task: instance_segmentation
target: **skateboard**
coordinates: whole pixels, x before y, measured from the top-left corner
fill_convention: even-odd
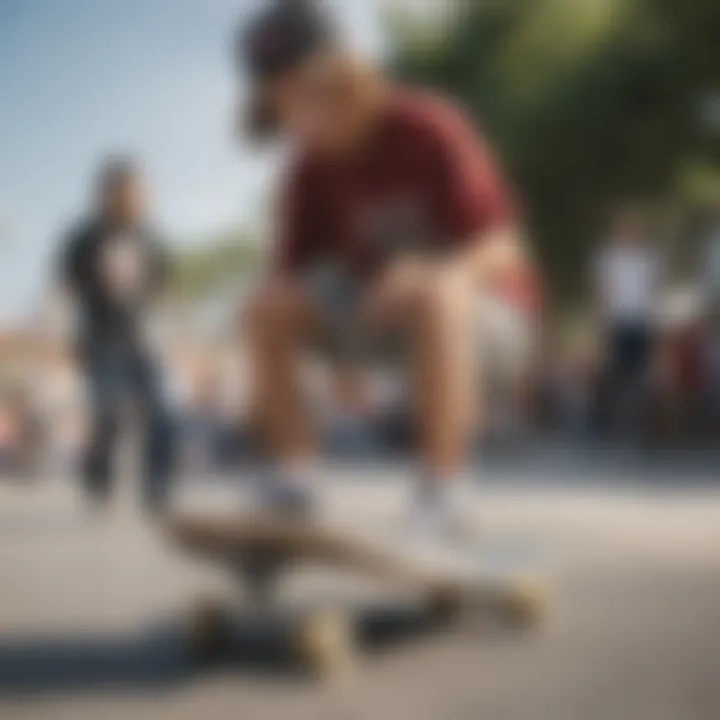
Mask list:
[[[276,584],[283,574],[302,565],[329,568],[339,568],[404,587],[420,600],[424,616],[434,624],[445,625],[464,619],[490,615],[515,628],[528,628],[538,625],[545,617],[547,606],[544,580],[537,563],[516,547],[493,547],[489,540],[477,548],[433,553],[397,541],[391,534],[363,532],[315,520],[237,512],[225,517],[197,513],[174,516],[165,525],[170,538],[188,552],[223,565],[241,582],[251,607],[264,617],[281,603]],[[285,643],[293,659],[302,669],[321,677],[339,676],[355,665],[358,646],[355,610],[342,603],[330,603],[311,608],[297,616],[286,630]],[[192,653],[198,658],[213,656],[227,644],[232,634],[233,613],[229,604],[206,600],[195,603],[189,615],[187,626]]]

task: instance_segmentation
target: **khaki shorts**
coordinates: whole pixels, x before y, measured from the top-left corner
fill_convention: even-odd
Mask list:
[[[334,364],[365,365],[397,364],[405,358],[407,345],[403,333],[397,330],[380,333],[368,333],[358,320],[363,298],[363,290],[357,283],[331,270],[320,267],[306,274],[304,280],[304,286],[314,308],[320,319],[322,327],[311,343],[311,350]]]
[[[332,362],[355,364],[398,364],[407,358],[408,339],[400,329],[378,335],[364,332],[357,318],[363,297],[361,288],[331,270],[317,268],[305,276],[305,288],[322,321],[323,329],[311,348]],[[492,297],[479,297],[472,331],[475,335],[479,366],[484,376],[501,384],[511,382],[525,374],[534,360],[536,352],[536,335],[531,316],[526,313]]]

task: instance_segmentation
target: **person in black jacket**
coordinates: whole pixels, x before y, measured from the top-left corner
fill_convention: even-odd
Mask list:
[[[167,499],[171,461],[171,438],[170,425],[163,399],[159,369],[154,361],[147,332],[148,316],[154,299],[166,281],[169,270],[168,256],[158,235],[146,222],[147,196],[142,171],[131,159],[114,158],[103,163],[96,181],[95,207],[89,216],[71,232],[63,247],[61,261],[61,280],[73,299],[77,315],[77,347],[80,364],[86,375],[90,399],[91,429],[84,465],[85,488],[90,499],[101,506],[108,499],[111,487],[111,461],[123,412],[130,402],[138,410],[146,425],[143,463],[145,504],[151,510],[159,510]]]

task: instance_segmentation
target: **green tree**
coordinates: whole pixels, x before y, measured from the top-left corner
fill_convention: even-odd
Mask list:
[[[433,30],[432,41],[424,41],[418,24],[394,23],[399,48],[392,64],[399,77],[438,87],[459,100],[496,145],[523,202],[526,218],[552,286],[565,295],[578,289],[584,278],[581,269],[609,211],[618,202],[672,197],[687,159],[700,157],[711,164],[719,162],[717,137],[709,136],[698,116],[703,97],[720,88],[720,4],[713,0],[680,3],[673,0],[487,0],[483,2],[463,2],[440,36]]]
[[[230,232],[201,243],[194,243],[187,249],[178,252],[172,282],[174,293],[184,298],[193,299],[199,298],[228,285],[246,278],[260,267],[262,251],[258,243],[251,238],[239,232]]]

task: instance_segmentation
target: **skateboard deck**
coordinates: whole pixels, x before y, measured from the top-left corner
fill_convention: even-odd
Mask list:
[[[225,516],[196,513],[177,515],[167,522],[167,532],[172,540],[191,553],[222,564],[239,578],[259,606],[266,610],[276,602],[275,581],[287,570],[307,565],[348,570],[410,589],[423,601],[429,615],[440,621],[451,621],[489,611],[518,627],[532,626],[544,617],[546,603],[542,576],[536,559],[518,544],[493,544],[488,540],[475,546],[432,550],[402,539],[397,531],[362,531],[315,519],[301,519],[239,511]],[[296,658],[305,668],[321,674],[329,674],[348,664],[355,651],[350,608],[325,606],[310,612],[298,621],[290,634]],[[194,609],[189,623],[198,652],[210,651],[227,636],[228,610],[214,603],[200,603]]]

